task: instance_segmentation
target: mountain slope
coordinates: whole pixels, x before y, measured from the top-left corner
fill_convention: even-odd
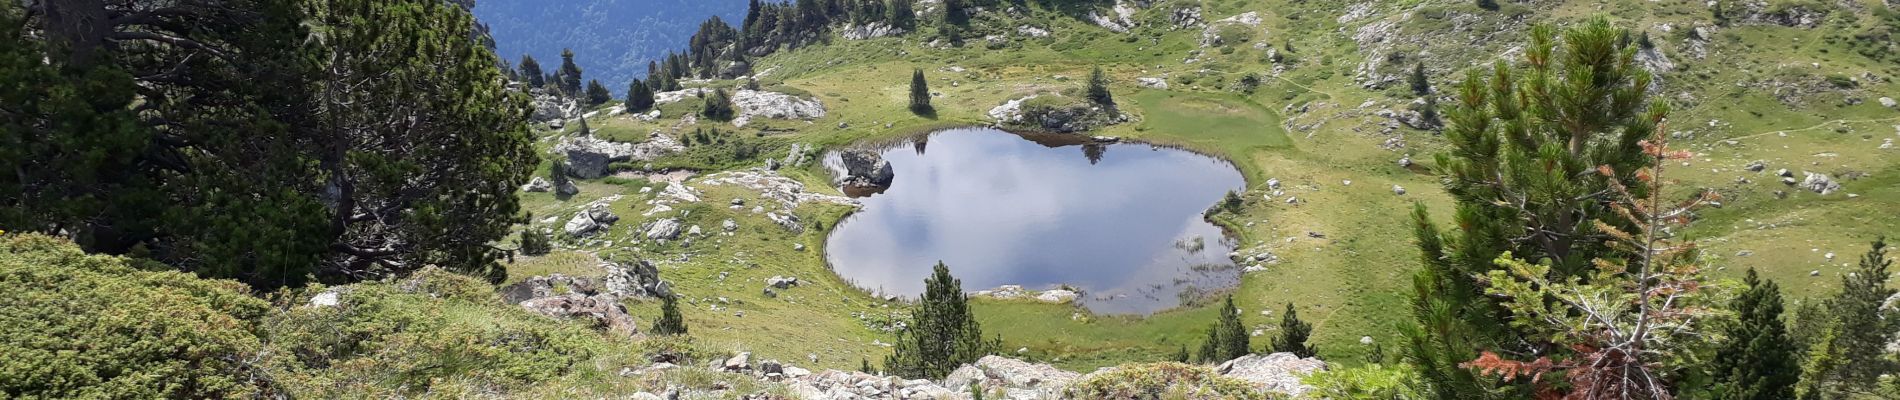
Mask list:
[[[519,62],[521,54],[531,54],[546,68],[559,67],[561,50],[570,47],[576,54],[576,61],[588,79],[598,79],[619,96],[631,79],[644,78],[648,61],[661,59],[668,50],[681,50],[700,22],[714,15],[731,22],[743,18],[747,5],[747,0],[604,0],[582,1],[481,0],[476,2],[474,14],[489,27],[497,43],[497,54],[512,64]]]

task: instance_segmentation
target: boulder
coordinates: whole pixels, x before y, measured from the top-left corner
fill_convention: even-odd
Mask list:
[[[605,276],[601,279],[605,292],[622,298],[657,298],[674,296],[669,283],[660,279],[657,268],[648,261],[640,260],[628,263],[603,262],[599,265],[605,272]]]
[[[525,309],[547,316],[561,318],[582,318],[592,320],[598,326],[615,333],[631,336],[637,332],[634,319],[613,295],[595,295],[569,294],[528,300],[518,303]]]
[[[1137,77],[1137,82],[1140,86],[1157,89],[1168,89],[1169,85],[1165,78],[1155,77]]]
[[[1394,195],[1404,195],[1407,193],[1406,189],[1399,185],[1394,185],[1392,188]]]
[[[1760,172],[1765,170],[1766,166],[1765,161],[1759,160],[1751,162],[1744,167],[1745,170],[1752,172]]]
[[[1900,107],[1900,101],[1896,101],[1894,98],[1888,97],[1880,97],[1878,100],[1879,104],[1883,106],[1883,107],[1892,108]]]
[[[1841,185],[1837,182],[1833,181],[1827,174],[1805,173],[1805,178],[1800,185],[1800,187],[1823,195],[1830,194],[1841,189]]]
[[[788,289],[799,284],[797,277],[774,276],[765,280],[766,284],[774,288],[781,289]]]
[[[839,153],[840,158],[845,174],[841,181],[842,185],[862,187],[879,187],[888,186],[894,179],[894,171],[890,163],[882,158],[878,153],[866,150],[848,150]]]
[[[655,221],[646,226],[643,236],[650,240],[675,239],[680,235],[682,228],[680,221],[675,218],[668,218]]]
[[[572,137],[556,146],[554,150],[567,158],[568,172],[583,179],[593,179],[605,176],[611,163],[631,160],[634,153],[633,144],[606,141],[589,135]]]
[[[1078,296],[1077,292],[1063,289],[1054,289],[1039,293],[1036,297],[1037,301],[1052,303],[1068,303],[1074,301]]]
[[[596,204],[588,209],[578,213],[564,225],[564,231],[568,236],[584,237],[606,229],[619,220],[618,216],[609,211],[606,204]]]
[[[1265,355],[1247,355],[1221,364],[1216,370],[1223,375],[1248,381],[1263,390],[1297,398],[1313,388],[1303,383],[1302,379],[1315,372],[1325,369],[1325,363],[1317,358],[1301,358],[1291,353],[1282,352]]]
[[[748,370],[752,368],[750,361],[751,357],[751,353],[747,352],[739,352],[736,356],[726,359],[721,365],[722,369],[729,371],[741,371]]]
[[[736,222],[732,219],[725,219],[721,224],[722,230],[726,232],[733,232],[737,230],[738,226]]]
[[[527,192],[547,192],[553,189],[553,185],[547,180],[537,176],[532,178],[529,182],[521,187],[521,190]]]

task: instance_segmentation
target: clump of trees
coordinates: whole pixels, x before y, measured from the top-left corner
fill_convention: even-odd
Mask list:
[[[23,20],[18,13],[0,13],[0,82],[0,112],[11,122],[0,126],[0,169],[17,172],[0,177],[0,225],[17,231],[64,232],[90,252],[138,255],[206,276],[234,278],[265,289],[322,281],[345,282],[405,273],[429,264],[498,279],[506,275],[496,260],[509,250],[493,246],[511,233],[520,208],[512,192],[528,178],[536,157],[529,143],[526,97],[506,89],[498,58],[470,37],[475,24],[467,11],[447,2],[342,0],[320,8],[297,2],[237,0],[184,8],[161,8],[152,2],[40,2],[43,13]],[[109,18],[47,19],[52,14],[113,16]]]
[[[715,121],[729,121],[734,118],[736,112],[729,96],[723,88],[713,90],[710,95],[705,96],[700,113],[701,116]]]
[[[654,92],[646,83],[635,78],[629,85],[629,88],[626,101],[626,105],[629,112],[644,112],[653,108],[656,102]]]
[[[600,106],[612,100],[612,96],[609,90],[597,80],[589,80],[585,90],[587,104],[589,107]]]
[[[926,287],[918,305],[912,309],[910,323],[900,334],[892,353],[885,361],[885,369],[898,376],[941,379],[961,365],[971,363],[985,355],[993,354],[1000,345],[1000,339],[984,339],[981,327],[969,308],[967,295],[962,291],[959,280],[952,276],[947,266],[940,262],[933,269],[933,274],[925,280]]]

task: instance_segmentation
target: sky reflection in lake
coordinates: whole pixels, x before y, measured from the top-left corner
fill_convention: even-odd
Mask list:
[[[1046,146],[1003,131],[977,128],[944,131],[928,136],[925,147],[908,142],[883,151],[897,175],[889,190],[864,198],[864,209],[837,226],[828,240],[827,256],[841,276],[867,288],[914,298],[933,265],[941,259],[971,292],[1012,283],[1034,290],[1065,284],[1085,290],[1084,304],[1097,313],[1147,313],[1179,305],[1179,293],[1189,287],[1212,289],[1233,285],[1238,276],[1225,256],[1231,248],[1217,227],[1202,220],[1201,213],[1244,183],[1238,172],[1224,161],[1185,151],[1142,144]]]

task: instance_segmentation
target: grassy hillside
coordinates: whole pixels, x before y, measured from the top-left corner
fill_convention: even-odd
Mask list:
[[[1108,72],[1118,103],[1134,120],[1092,133],[1181,146],[1234,161],[1249,183],[1244,212],[1219,221],[1236,230],[1242,255],[1270,251],[1283,261],[1247,275],[1233,292],[1249,327],[1271,337],[1283,304],[1293,302],[1314,326],[1322,357],[1353,365],[1369,350],[1360,339],[1396,343],[1395,324],[1408,323],[1411,276],[1417,263],[1407,219],[1414,203],[1423,203],[1444,219],[1451,207],[1429,167],[1443,140],[1433,131],[1406,127],[1380,114],[1405,111],[1414,99],[1404,77],[1420,62],[1436,87],[1448,86],[1466,70],[1515,55],[1531,23],[1569,24],[1599,14],[1650,39],[1644,59],[1661,77],[1656,96],[1674,108],[1667,130],[1697,153],[1677,175],[1688,187],[1714,187],[1726,197],[1722,208],[1705,211],[1689,233],[1703,241],[1724,279],[1755,267],[1799,298],[1834,291],[1836,273],[1875,235],[1900,233],[1900,151],[1881,145],[1900,136],[1900,110],[1880,104],[1880,97],[1900,97],[1900,59],[1890,43],[1868,43],[1867,35],[1892,19],[1879,0],[1834,3],[1778,1],[1732,11],[1721,24],[1706,6],[1692,2],[1521,2],[1486,11],[1467,1],[1165,0],[1130,15],[1136,27],[1123,34],[1092,23],[1088,11],[1111,16],[1107,2],[1057,9],[1031,3],[981,12],[960,47],[942,44],[930,29],[899,37],[845,40],[773,54],[755,62],[756,79],[767,89],[815,97],[829,109],[825,117],[811,121],[764,120],[742,128],[710,121],[683,122],[698,99],[667,105],[654,123],[609,115],[590,122],[605,137],[638,142],[652,132],[675,136],[716,127],[731,138],[727,144],[698,145],[652,164],[703,172],[761,165],[797,143],[825,148],[960,125],[989,124],[985,113],[1000,103],[1032,94],[1079,94],[1092,67]],[[823,260],[824,229],[786,232],[759,215],[724,206],[735,196],[757,205],[756,193],[686,181],[704,192],[704,202],[650,217],[642,187],[665,186],[632,177],[582,182],[582,195],[562,201],[542,193],[523,194],[533,215],[566,218],[588,202],[620,194],[612,209],[625,218],[606,238],[566,244],[553,256],[516,260],[513,277],[591,267],[590,257],[638,257],[661,262],[662,275],[689,298],[686,318],[696,337],[715,347],[798,361],[815,354],[821,367],[855,368],[860,359],[880,360],[893,336],[882,328],[898,308],[830,273]],[[1068,305],[980,301],[977,315],[1013,351],[1079,371],[1131,361],[1155,361],[1197,342],[1214,318],[1213,309],[1197,304],[1147,317],[1097,316]],[[628,244],[642,220],[685,214],[683,221],[712,229],[732,217],[743,229],[692,245]],[[938,113],[927,119],[905,109],[911,69],[927,72]],[[1843,185],[1827,196],[1782,185],[1773,172],[1825,172]],[[846,207],[808,204],[794,211],[803,221],[831,226],[847,213]],[[821,168],[809,165],[786,171],[810,191],[835,194]],[[771,298],[760,293],[764,277],[795,276],[808,283]],[[1281,181],[1283,195],[1266,200],[1268,179]],[[632,304],[644,319],[657,314],[657,304]],[[1138,84],[1142,77],[1166,81],[1167,90]],[[734,146],[751,146],[764,156],[741,157]],[[1756,159],[1767,165],[1762,173],[1742,169]],[[1403,168],[1397,161],[1408,156],[1419,165]],[[735,86],[726,80],[688,85]],[[1038,37],[1023,26],[1053,32]]]

